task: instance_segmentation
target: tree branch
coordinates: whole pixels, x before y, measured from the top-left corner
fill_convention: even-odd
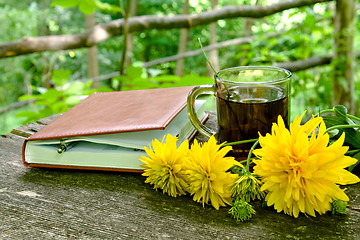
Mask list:
[[[189,51],[179,54],[162,58],[147,62],[144,63],[142,67],[147,68],[156,65],[161,64],[166,62],[175,61],[179,59],[196,56],[202,54],[202,49],[200,48],[192,51]],[[247,44],[259,37],[257,36],[252,36],[250,37],[242,37],[228,40],[209,45],[204,47],[204,51],[209,51],[235,45]],[[279,36],[287,32],[288,31],[279,31],[281,32],[269,33],[262,36],[265,38],[270,38]]]
[[[322,56],[309,58],[304,60],[301,60],[293,62],[285,62],[277,64],[276,65],[276,66],[284,68],[290,70],[291,72],[295,72],[305,70],[314,67],[323,65],[330,64],[332,60],[335,57],[332,55],[325,55],[327,56]]]
[[[129,33],[153,29],[191,28],[195,26],[204,25],[222,19],[236,18],[241,17],[260,18],[274,14],[288,9],[312,5],[316,3],[328,2],[333,0],[284,0],[274,4],[266,6],[228,6],[211,11],[190,15],[163,16],[163,17],[148,15],[131,17],[128,19],[129,29]],[[124,19],[119,19],[104,24],[100,24],[82,33],[70,35],[44,36],[36,37],[25,37],[22,39],[0,44],[0,58],[4,58],[37,52],[61,50],[73,49],[93,46],[112,37],[123,34]]]
[[[20,108],[21,107],[35,102],[35,100],[23,100],[25,101],[21,101],[13,103],[0,109],[0,115],[14,109]]]
[[[276,66],[288,69],[292,72],[295,72],[300,71],[319,66],[330,64],[331,62],[335,57],[334,55],[324,55],[326,56],[322,56],[309,58],[305,60],[301,60],[293,62],[285,62],[277,64],[276,65]],[[360,60],[360,51],[356,51],[358,52],[355,52],[355,57]]]

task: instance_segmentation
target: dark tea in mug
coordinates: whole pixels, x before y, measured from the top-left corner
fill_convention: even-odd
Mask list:
[[[268,66],[242,66],[221,70],[215,74],[215,85],[203,85],[195,87],[189,94],[188,99],[188,112],[190,120],[196,129],[202,134],[208,137],[216,134],[218,143],[227,142],[234,142],[259,138],[259,134],[264,135],[271,132],[272,124],[276,122],[279,115],[283,118],[286,127],[288,127],[289,121],[291,78],[291,72],[283,68]],[[212,94],[216,96],[218,127],[217,131],[210,129],[200,122],[194,111],[194,102],[198,95]],[[254,142],[247,144],[242,144],[232,145],[233,149],[232,155],[238,158],[246,158]]]
[[[217,97],[218,141],[221,142],[232,142],[250,139],[254,139],[259,137],[259,133],[263,135],[271,132],[272,124],[277,121],[278,115],[281,115],[287,127],[288,121],[288,116],[289,104],[288,97],[285,90],[280,87],[274,86],[242,87],[233,86],[226,90],[230,94],[217,94],[216,99]],[[233,154],[238,157],[246,157],[253,143],[247,143],[239,145],[233,145]],[[221,96],[226,96],[224,100]]]

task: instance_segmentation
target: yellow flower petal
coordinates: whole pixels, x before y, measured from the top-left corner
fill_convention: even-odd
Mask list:
[[[282,211],[297,218],[300,212],[312,216],[316,216],[315,212],[322,214],[331,209],[330,201],[337,198],[344,201],[348,201],[346,194],[339,188],[338,184],[352,184],[360,181],[359,177],[343,169],[355,163],[357,160],[344,155],[348,148],[343,146],[345,137],[341,136],[338,140],[329,146],[329,135],[325,133],[326,129],[323,119],[319,117],[311,119],[300,127],[300,125],[305,112],[300,117],[296,116],[294,120],[290,125],[290,131],[286,129],[283,121],[280,116],[277,123],[273,124],[271,134],[266,134],[266,136],[259,136],[259,141],[261,148],[252,151],[259,159],[254,161],[254,174],[259,175],[263,183],[260,190],[268,192],[265,199],[270,207],[272,204],[278,212]],[[319,128],[316,135],[316,127],[320,127]]]
[[[144,172],[142,175],[147,177],[145,182],[154,185],[155,190],[159,188],[169,195],[175,197],[179,195],[186,194],[187,184],[184,180],[184,171],[182,167],[183,163],[186,159],[188,151],[188,141],[184,141],[178,149],[176,143],[178,141],[177,137],[174,137],[169,134],[167,134],[160,143],[156,138],[152,142],[152,149],[149,145],[149,148],[145,147],[145,151],[148,155],[148,157],[142,156],[140,160],[145,164],[141,166],[145,168]],[[164,142],[166,138],[166,143]]]
[[[187,176],[189,187],[189,193],[193,195],[193,200],[205,204],[211,204],[215,209],[219,209],[220,206],[224,206],[231,203],[231,187],[235,180],[233,174],[226,172],[231,166],[240,164],[232,157],[224,157],[232,148],[228,146],[220,149],[221,145],[216,145],[216,140],[213,135],[208,142],[204,142],[202,146],[195,140],[187,157],[186,164],[184,164],[186,176]]]

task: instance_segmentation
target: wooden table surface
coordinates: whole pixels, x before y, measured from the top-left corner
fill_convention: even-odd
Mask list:
[[[53,116],[15,129],[11,133],[0,136],[0,239],[7,239],[295,239],[360,239],[360,184],[352,185],[348,187],[347,193],[350,198],[348,215],[342,216],[329,213],[314,218],[301,215],[296,218],[277,212],[271,208],[261,208],[261,202],[254,202],[256,213],[251,220],[239,224],[228,215],[228,207],[217,210],[210,206],[204,206],[193,201],[190,195],[173,198],[165,195],[160,191],[153,190],[151,185],[144,183],[145,178],[138,174],[105,172],[47,169],[27,168],[22,165],[21,150],[23,140],[57,117]],[[212,114],[207,124],[214,125],[214,117]]]

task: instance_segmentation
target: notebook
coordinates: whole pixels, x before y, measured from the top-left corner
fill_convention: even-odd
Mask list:
[[[188,117],[186,106],[188,94],[193,87],[178,87],[172,88],[94,93],[82,101],[77,105],[31,136],[24,141],[22,153],[24,165],[30,167],[64,168],[77,169],[137,172],[142,172],[140,157],[145,155],[144,146],[148,147],[155,138],[161,141],[165,135],[169,133],[179,138],[179,143],[194,136],[195,130]],[[205,109],[205,100],[197,100],[194,105],[199,118],[205,120],[207,116]]]

